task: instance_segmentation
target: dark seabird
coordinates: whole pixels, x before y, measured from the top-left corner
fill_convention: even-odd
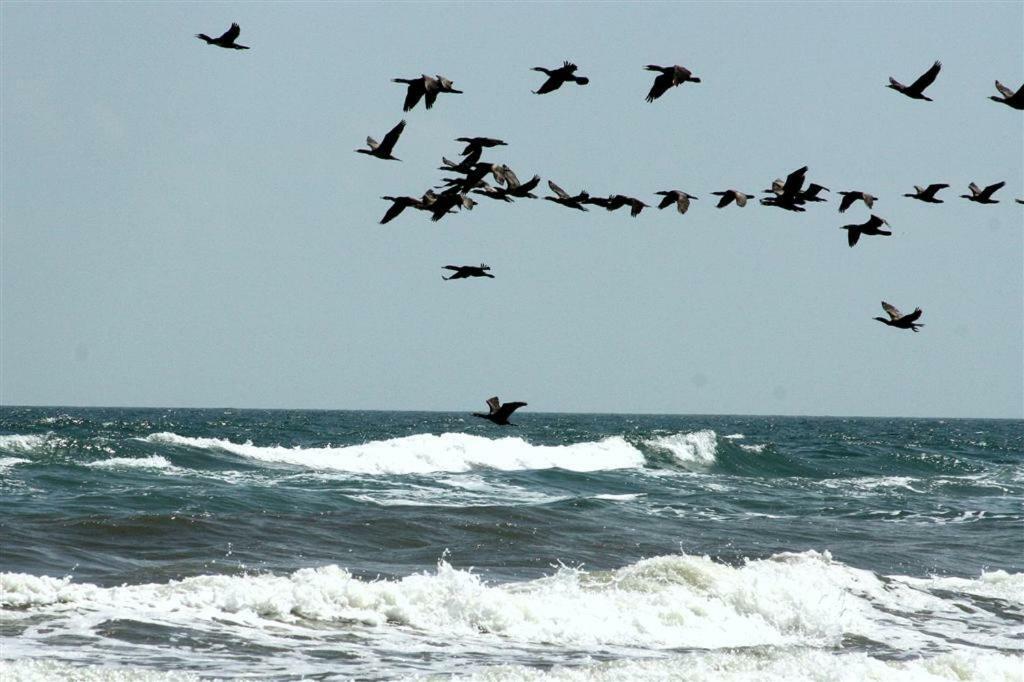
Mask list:
[[[406,124],[404,119],[392,129],[385,135],[382,141],[378,143],[371,137],[367,137],[366,142],[369,149],[357,149],[356,152],[374,156],[381,159],[401,161],[392,155],[392,151],[400,136]]]
[[[845,212],[856,200],[862,200],[869,209],[873,208],[873,204],[878,198],[863,191],[842,191],[838,193],[843,196],[839,208],[839,212]]]
[[[827,200],[817,195],[822,191],[830,192],[831,191],[827,188],[815,183],[810,183],[806,190],[801,193],[800,198],[802,202],[825,202]]]
[[[733,189],[728,190],[712,192],[712,194],[721,197],[716,208],[723,208],[734,201],[740,207],[745,207],[748,199],[753,198],[753,195],[746,194]]]
[[[578,67],[573,63],[564,60],[563,66],[553,70],[542,67],[535,67],[531,70],[542,72],[546,74],[548,78],[537,91],[534,91],[535,94],[545,94],[558,89],[566,82],[571,81],[581,85],[585,85],[589,83],[589,78],[575,75],[574,74]]]
[[[910,85],[906,86],[900,83],[891,77],[889,79],[890,83],[886,87],[890,88],[902,93],[911,98],[932,101],[931,99],[923,94],[923,91],[934,82],[941,68],[941,63],[937,60],[933,66]]]
[[[923,202],[930,203],[945,203],[936,197],[937,192],[950,186],[949,184],[937,183],[923,188],[915,185],[915,193],[907,193],[902,196],[918,199]]]
[[[205,34],[196,34],[196,37],[203,40],[209,45],[213,45],[228,49],[244,50],[251,49],[247,46],[241,45],[234,42],[240,34],[240,26],[236,23],[232,23],[230,28],[223,34],[217,38],[211,38]]]
[[[437,222],[449,213],[462,208],[471,210],[477,203],[464,193],[458,191],[458,188],[454,187],[439,194],[434,194],[430,191],[431,199],[429,202],[425,201],[425,209],[432,213],[431,221]]]
[[[910,329],[916,333],[919,327],[923,327],[924,325],[915,321],[921,317],[923,311],[919,308],[915,308],[914,312],[904,316],[897,308],[882,300],[881,304],[886,313],[889,315],[889,319],[878,317],[872,318],[889,326],[904,329]]]
[[[685,214],[689,208],[691,201],[699,198],[679,190],[657,191],[657,195],[664,196],[658,206],[659,210],[669,207],[674,203],[677,209],[680,214]]]
[[[488,272],[491,268],[485,264],[481,264],[478,266],[462,266],[448,265],[443,267],[443,269],[455,271],[449,278],[442,275],[442,279],[446,281],[448,280],[479,277],[495,278]]]
[[[604,207],[610,211],[614,211],[625,206],[630,206],[630,217],[637,217],[645,207],[649,206],[638,199],[620,194],[616,194],[608,197],[607,203]]]
[[[1015,92],[1003,85],[997,80],[995,84],[996,89],[1003,95],[1002,97],[994,96],[990,96],[989,99],[1006,104],[1011,107],[1018,110],[1024,110],[1024,84]]]
[[[386,224],[402,213],[405,208],[413,207],[418,208],[423,208],[424,204],[422,199],[406,196],[383,196],[382,199],[393,202],[381,220],[379,224]]]
[[[584,191],[575,196],[570,196],[561,188],[552,181],[548,180],[548,185],[551,190],[557,196],[553,197],[549,196],[543,198],[568,207],[583,211],[589,211],[583,204],[587,202],[590,198],[588,193]]]
[[[418,78],[410,79],[393,78],[392,82],[407,84],[408,88],[403,107],[404,111],[409,111],[418,103],[420,99],[425,97],[425,105],[427,109],[431,109],[438,94],[443,93],[450,93],[461,94],[462,91],[455,89],[452,81],[439,75],[435,77],[430,77],[425,74]]]
[[[701,83],[701,78],[693,76],[692,72],[684,67],[677,65],[664,67],[656,65],[646,65],[645,69],[651,71],[657,71],[661,74],[655,78],[653,85],[646,98],[646,101],[651,102],[663,95],[669,88],[680,85],[686,82]]]
[[[511,425],[508,421],[509,416],[516,410],[527,405],[525,402],[513,402],[500,404],[498,397],[494,396],[486,401],[489,408],[489,413],[472,413],[475,416],[487,419],[499,425]]]
[[[487,185],[486,183],[479,189],[474,190],[473,193],[482,195],[490,198],[507,202],[512,202],[514,198],[538,198],[531,192],[539,185],[540,177],[535,174],[530,180],[525,183],[520,184],[517,182],[505,187]]]
[[[886,220],[876,215],[872,214],[868,221],[862,224],[856,225],[844,225],[841,229],[848,230],[848,243],[851,248],[857,243],[861,235],[876,235],[891,236],[893,232],[880,229],[882,225],[889,226]]]
[[[1005,180],[992,185],[988,186],[983,189],[979,188],[974,182],[970,183],[969,188],[971,195],[961,195],[961,197],[978,203],[987,204],[994,204],[999,202],[991,198],[993,194],[1005,185]]]
[[[484,137],[459,137],[455,141],[463,142],[467,145],[461,153],[462,157],[473,154],[480,154],[483,148],[492,148],[498,146],[507,146],[507,143],[499,139]]]
[[[1016,203],[1023,204],[1024,204],[1024,199],[1015,199]]]
[[[775,195],[761,200],[762,205],[774,206],[793,211],[801,212],[805,210],[800,204],[804,203],[801,197],[803,185],[808,167],[804,166],[790,173],[784,182],[779,179],[774,180],[771,188],[766,191]]]

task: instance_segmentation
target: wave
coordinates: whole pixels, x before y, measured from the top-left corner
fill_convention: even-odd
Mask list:
[[[208,450],[218,450],[260,461],[287,464],[322,470],[332,470],[363,474],[424,474],[440,472],[460,473],[477,468],[488,468],[509,471],[532,470],[556,468],[584,472],[643,467],[644,454],[621,437],[610,437],[599,441],[555,446],[533,445],[518,437],[492,439],[464,433],[420,434],[348,446],[312,448],[269,446],[257,446],[249,442],[241,444],[218,438],[194,438],[165,432],[148,435],[143,441]]]
[[[23,659],[10,661],[0,660],[0,678],[7,682],[49,682],[53,680],[61,680],[65,682],[198,682],[201,678],[192,673],[173,671],[154,671],[141,668],[128,668],[120,666],[101,666],[74,664],[53,660]]]
[[[154,469],[177,469],[174,465],[164,457],[156,455],[145,457],[114,457],[85,463],[85,466],[104,468],[131,468]]]
[[[48,436],[35,434],[31,435],[10,434],[8,435],[0,435],[0,450],[12,452],[26,453],[38,449],[47,443]]]
[[[705,467],[716,463],[717,437],[715,431],[707,429],[694,432],[674,434],[645,440],[644,444],[654,449],[668,452],[672,454],[676,463],[686,467]]]
[[[30,460],[14,457],[2,457],[0,460],[0,472],[5,471],[19,464],[31,462]]]

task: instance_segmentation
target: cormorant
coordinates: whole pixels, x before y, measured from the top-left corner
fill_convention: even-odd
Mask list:
[[[945,203],[936,197],[937,192],[950,186],[949,184],[937,183],[939,184],[932,184],[924,188],[915,185],[915,193],[906,193],[903,196],[917,199],[927,203]]]
[[[921,317],[923,311],[919,308],[915,308],[914,312],[904,316],[897,308],[882,300],[881,304],[886,313],[889,315],[889,319],[878,317],[872,318],[890,326],[903,329],[910,329],[916,333],[919,327],[923,327],[924,325],[915,321]]]
[[[591,199],[586,190],[575,196],[570,196],[561,188],[552,181],[548,180],[548,185],[551,190],[557,196],[553,197],[549,196],[543,198],[568,207],[583,211],[588,211],[587,207],[581,205]]]
[[[540,178],[538,175],[534,175],[530,180],[525,183],[521,184],[516,183],[505,187],[486,185],[478,189],[473,192],[494,199],[508,202],[512,202],[513,198],[538,198],[531,192],[539,184]]]
[[[860,191],[842,191],[838,193],[843,196],[839,208],[839,212],[845,212],[856,200],[862,200],[869,209],[873,208],[873,204],[878,198],[868,193]]]
[[[232,23],[230,28],[223,34],[217,38],[211,38],[205,34],[196,34],[196,37],[203,40],[209,45],[213,45],[229,49],[243,50],[250,49],[248,46],[241,45],[234,42],[240,34],[240,26],[236,23]]]
[[[862,224],[856,225],[844,225],[841,229],[848,230],[848,243],[851,248],[857,243],[861,235],[876,235],[891,236],[893,232],[880,229],[881,225],[889,226],[886,220],[876,215],[872,214],[868,221]]]
[[[971,195],[961,195],[961,197],[978,203],[987,204],[994,204],[999,202],[991,198],[993,194],[1005,185],[1005,180],[994,184],[983,189],[979,188],[974,182],[970,183],[969,188]]]
[[[485,401],[489,408],[489,413],[471,413],[475,416],[487,419],[499,425],[511,425],[508,421],[509,416],[516,410],[527,405],[525,402],[513,402],[500,404],[498,397],[496,396]]]
[[[802,196],[802,188],[808,167],[804,166],[790,173],[784,182],[777,178],[773,183],[771,189],[765,190],[774,194],[775,196],[760,199],[761,205],[776,206],[788,210],[800,212],[806,210],[798,204],[804,203]]]
[[[463,266],[447,265],[442,268],[454,271],[454,274],[449,277],[444,277],[442,274],[442,279],[446,281],[449,280],[476,277],[481,277],[494,278],[494,276],[488,273],[491,268],[485,264],[481,264],[478,266]]]
[[[401,214],[404,209],[409,207],[424,208],[424,203],[422,199],[408,196],[383,196],[382,199],[392,201],[392,205],[387,211],[380,221],[380,224],[386,224]]]
[[[804,192],[800,195],[800,199],[804,202],[825,202],[827,200],[817,195],[822,191],[830,192],[831,191],[827,188],[815,183],[811,183]]]
[[[378,143],[371,137],[367,137],[366,142],[369,149],[357,149],[356,152],[374,156],[381,159],[401,161],[392,155],[392,151],[400,136],[406,124],[404,119],[392,129],[385,135],[382,141]]]
[[[461,153],[462,156],[467,156],[473,154],[479,155],[484,147],[490,148],[498,146],[508,146],[505,142],[496,138],[478,137],[459,137],[455,141],[463,142],[467,145]]]
[[[753,195],[746,194],[733,189],[728,190],[712,192],[712,194],[721,197],[716,208],[723,208],[734,201],[740,207],[745,207],[748,199],[753,198]]]
[[[404,111],[410,111],[425,95],[425,105],[427,109],[431,109],[438,94],[443,93],[450,93],[461,94],[462,91],[455,89],[452,81],[442,76],[430,77],[423,74],[420,78],[409,79],[393,78],[392,82],[407,84],[408,88],[403,107]]]
[[[658,71],[661,75],[657,76],[645,100],[651,102],[663,95],[669,88],[680,85],[686,82],[700,83],[701,79],[692,75],[692,72],[684,67],[677,65],[664,67],[656,65],[648,65],[643,68],[650,71]]]
[[[604,207],[610,211],[614,211],[625,206],[630,206],[630,217],[637,217],[645,207],[649,206],[638,199],[620,194],[615,194],[608,197],[608,204]]]
[[[990,96],[989,99],[1006,104],[1011,107],[1018,110],[1024,110],[1024,84],[1015,92],[1003,85],[997,80],[994,85],[1003,96],[1002,97],[994,96]]]
[[[890,88],[902,93],[911,98],[932,101],[931,99],[923,94],[923,91],[934,82],[941,68],[941,63],[937,60],[933,66],[910,85],[906,86],[900,83],[891,77],[889,79],[890,83],[886,87]]]
[[[663,198],[659,204],[657,209],[663,209],[668,207],[675,203],[677,209],[680,214],[685,214],[689,208],[691,200],[696,200],[699,198],[679,190],[669,190],[656,192],[657,196],[662,194]]]
[[[437,194],[428,191],[424,196],[424,208],[432,213],[431,220],[436,222],[454,210],[464,208],[471,210],[476,205],[475,201],[465,194],[460,192],[456,186]]]
[[[568,81],[574,82],[580,85],[585,85],[589,83],[589,78],[575,75],[574,74],[578,67],[573,63],[564,60],[563,66],[553,70],[542,67],[535,67],[531,70],[542,72],[546,74],[548,78],[537,91],[534,91],[535,94],[545,94],[558,89],[563,84]]]

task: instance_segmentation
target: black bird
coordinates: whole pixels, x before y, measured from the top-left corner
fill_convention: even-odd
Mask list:
[[[455,271],[449,278],[442,275],[442,279],[446,281],[448,280],[478,277],[494,278],[494,276],[488,273],[491,268],[485,264],[481,264],[478,266],[462,266],[448,265],[443,267],[443,269]]]
[[[608,197],[608,204],[604,207],[610,211],[614,211],[625,206],[630,206],[630,217],[637,217],[645,207],[649,206],[638,199],[620,194],[615,194]]]
[[[664,67],[656,65],[646,65],[645,69],[651,71],[657,71],[661,74],[655,78],[653,85],[646,98],[646,101],[651,102],[663,95],[669,88],[680,85],[686,82],[701,83],[701,78],[693,76],[692,72],[684,67],[677,65]]]
[[[915,186],[915,193],[906,193],[903,196],[917,199],[927,203],[945,203],[936,197],[937,192],[950,186],[949,184],[937,183],[939,184],[932,184],[926,187]]]
[[[889,315],[889,319],[878,317],[872,318],[889,326],[904,329],[910,329],[916,333],[919,327],[923,327],[924,325],[915,321],[921,317],[923,311],[919,308],[915,308],[914,312],[904,315],[896,308],[883,300],[881,304],[886,313]]]
[[[500,146],[508,146],[505,142],[496,138],[480,137],[459,137],[455,141],[463,142],[467,145],[461,153],[462,157],[473,154],[479,155],[484,147],[489,148]]]
[[[356,152],[374,156],[381,159],[401,161],[392,155],[392,151],[400,136],[406,124],[404,119],[392,129],[385,135],[382,141],[378,143],[371,137],[367,137],[366,142],[369,149],[357,149]]]
[[[999,202],[991,198],[993,194],[1005,185],[1005,181],[988,186],[983,189],[979,188],[974,182],[970,183],[969,188],[971,195],[961,195],[961,197],[978,203],[987,204],[994,204]]]
[[[677,209],[680,214],[685,214],[689,208],[691,200],[696,200],[699,198],[679,190],[669,190],[656,192],[657,196],[662,194],[663,198],[659,204],[658,209],[663,209],[668,207],[675,203]]]
[[[407,196],[383,196],[382,199],[393,202],[381,220],[379,224],[386,224],[398,216],[407,208],[411,207],[423,209],[424,205],[423,199]]]
[[[489,413],[472,413],[475,416],[487,419],[499,425],[511,425],[508,421],[509,416],[516,410],[527,405],[525,402],[513,402],[501,404],[496,396],[485,401],[489,408]]]
[[[1002,97],[994,96],[990,96],[989,99],[1006,104],[1011,107],[1018,110],[1024,110],[1024,85],[1021,86],[1015,93],[997,80],[995,84],[996,89],[1003,95]]]
[[[765,190],[774,194],[775,196],[761,199],[762,205],[776,206],[788,210],[800,212],[806,210],[798,204],[804,203],[802,197],[802,188],[808,167],[804,166],[790,173],[784,183],[779,178],[774,181],[771,189]]]
[[[588,202],[590,197],[586,190],[575,196],[570,196],[561,188],[552,181],[548,180],[548,185],[551,190],[556,196],[554,197],[549,196],[543,198],[568,207],[583,211],[589,210],[581,204]]]
[[[869,209],[873,208],[873,204],[878,198],[868,193],[860,191],[842,191],[838,193],[843,196],[839,208],[839,212],[845,212],[856,200],[862,200]]]
[[[740,207],[745,207],[748,199],[753,198],[753,195],[746,194],[733,189],[729,189],[731,190],[712,192],[712,194],[721,197],[716,208],[723,208],[734,201]]]
[[[887,221],[876,215],[872,214],[868,221],[862,224],[856,225],[844,225],[841,229],[848,230],[848,243],[851,248],[857,243],[861,235],[876,235],[891,236],[893,232],[880,229],[882,225],[889,226]]]
[[[558,89],[564,83],[570,81],[574,82],[580,85],[585,85],[589,83],[589,78],[575,75],[574,74],[578,67],[573,63],[564,60],[563,66],[553,70],[542,67],[535,67],[531,70],[542,72],[546,74],[548,78],[537,91],[534,91],[535,94],[545,94]]]
[[[431,77],[424,75],[418,78],[410,79],[393,78],[392,82],[407,84],[408,88],[403,107],[404,111],[409,111],[418,103],[420,99],[425,97],[425,105],[427,109],[431,109],[438,94],[443,93],[449,93],[462,94],[462,91],[455,89],[452,81],[442,76]]]
[[[811,183],[804,192],[800,195],[800,199],[804,202],[823,202],[827,200],[817,195],[822,191],[830,192],[831,191],[827,188],[815,183]]]
[[[250,49],[248,46],[240,45],[234,42],[240,34],[240,26],[236,23],[232,23],[230,28],[223,34],[217,38],[211,38],[205,34],[196,34],[196,37],[203,40],[209,45],[213,45],[228,49],[244,50]]]
[[[1024,204],[1024,199],[1015,199],[1016,203],[1023,204]]]
[[[432,214],[431,220],[437,222],[450,212],[463,208],[471,210],[477,203],[464,193],[458,191],[457,187],[453,187],[439,194],[429,192],[424,195],[424,208]]]
[[[900,83],[891,77],[889,79],[890,83],[886,87],[890,88],[902,93],[911,98],[932,101],[931,99],[923,94],[923,91],[934,82],[941,68],[941,63],[937,60],[933,66],[910,85],[906,86]]]
[[[494,199],[508,202],[512,202],[514,198],[538,198],[531,192],[539,184],[540,178],[538,175],[534,175],[530,180],[525,183],[521,184],[517,182],[505,187],[485,185],[479,189],[475,189],[473,193],[479,194]]]

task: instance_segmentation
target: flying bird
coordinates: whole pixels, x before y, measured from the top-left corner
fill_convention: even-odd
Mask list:
[[[574,76],[577,66],[573,63],[564,60],[563,66],[553,70],[542,67],[534,67],[532,70],[545,73],[548,77],[547,79],[538,90],[534,91],[535,94],[545,94],[551,92],[560,88],[562,84],[571,81],[581,85],[585,85],[589,83],[589,78],[581,76]]]
[[[1011,107],[1018,110],[1024,110],[1024,84],[1015,92],[1014,92],[996,80],[995,85],[996,89],[1003,95],[1002,97],[994,96],[990,96],[989,99],[1006,104]]]
[[[873,208],[873,204],[878,198],[868,193],[860,191],[842,191],[838,193],[843,196],[839,208],[839,212],[844,212],[858,200],[862,200],[869,209]]]
[[[477,203],[464,193],[453,187],[439,194],[428,192],[424,197],[424,208],[432,213],[431,220],[437,222],[449,213],[462,208],[471,210]]]
[[[587,203],[597,205],[603,207],[609,211],[614,211],[628,205],[631,209],[630,213],[632,217],[638,216],[643,209],[649,205],[635,198],[620,194],[609,195],[609,198],[591,197],[587,198],[583,203]]]
[[[688,82],[701,83],[701,78],[693,76],[692,72],[684,67],[678,65],[670,66],[647,65],[643,68],[650,71],[657,71],[661,74],[656,77],[646,98],[646,101],[651,102],[660,97],[670,88]]]
[[[232,23],[230,28],[220,36],[216,38],[211,38],[205,34],[196,34],[196,37],[203,40],[209,45],[213,45],[227,49],[246,50],[250,47],[234,43],[240,34],[240,26],[236,23]]]
[[[663,209],[675,204],[677,209],[680,214],[685,214],[689,208],[691,201],[699,198],[679,190],[656,191],[655,193],[664,197],[659,204],[658,209]]]
[[[478,266],[462,266],[448,265],[441,268],[455,272],[447,278],[442,275],[442,279],[446,281],[448,280],[480,277],[493,278],[495,277],[488,272],[491,268],[485,264],[481,264]]]
[[[475,416],[487,419],[498,425],[511,425],[508,421],[509,416],[516,410],[527,405],[525,402],[513,402],[501,404],[499,400],[496,396],[485,401],[489,408],[489,413],[472,413]]]
[[[886,220],[876,215],[872,214],[868,221],[862,224],[856,225],[854,224],[842,226],[842,229],[848,230],[848,243],[851,248],[857,243],[861,235],[874,235],[891,236],[893,232],[880,229],[882,225],[889,226]]]
[[[415,197],[405,196],[383,196],[382,199],[393,202],[381,220],[379,224],[386,224],[402,213],[406,208],[413,207],[422,209],[425,206],[423,200]]]
[[[474,190],[473,193],[482,195],[490,198],[507,202],[512,202],[514,198],[538,198],[531,192],[539,185],[540,177],[535,174],[530,180],[525,183],[520,184],[517,182],[510,186],[502,187],[491,186],[484,183],[484,186],[479,189]]]
[[[804,192],[801,193],[800,198],[803,202],[823,202],[827,200],[817,195],[822,191],[830,192],[832,190],[815,183],[811,183]]]
[[[910,329],[916,333],[919,327],[923,327],[924,325],[915,321],[921,317],[923,311],[919,308],[915,308],[914,312],[904,315],[896,308],[883,300],[881,305],[890,318],[877,317],[873,318],[889,326],[904,329]]]
[[[937,183],[939,184],[932,184],[926,187],[914,186],[916,193],[907,193],[902,196],[913,198],[928,203],[945,203],[936,197],[937,192],[950,186],[949,184]]]
[[[937,60],[933,66],[910,85],[908,86],[901,84],[890,76],[887,87],[902,93],[911,98],[932,101],[932,99],[924,95],[923,91],[934,82],[941,68],[941,63]]]
[[[969,184],[970,195],[961,195],[961,197],[982,204],[994,204],[999,202],[991,198],[993,194],[1005,185],[1004,181],[988,186],[983,189],[980,188],[973,182]]]
[[[462,94],[462,91],[455,89],[452,81],[442,76],[429,77],[424,74],[417,78],[409,79],[393,78],[391,82],[407,84],[407,92],[403,107],[403,111],[410,111],[418,103],[420,99],[425,97],[425,108],[431,109],[438,94],[443,93],[449,93]]]
[[[746,194],[730,188],[729,190],[712,192],[712,194],[721,197],[716,207],[720,209],[734,202],[740,207],[745,207],[748,199],[753,198],[753,195]]]
[[[784,183],[780,178],[774,181],[771,188],[766,191],[775,195],[761,200],[761,205],[776,206],[788,210],[802,212],[806,209],[799,205],[804,203],[802,196],[802,188],[808,167],[804,166],[790,173]]]
[[[384,136],[383,140],[379,144],[371,137],[367,137],[366,142],[368,149],[357,149],[356,152],[374,156],[381,159],[401,161],[392,155],[392,151],[400,136],[406,124],[406,120],[402,120]]]
[[[549,180],[548,185],[551,190],[556,196],[552,196],[544,197],[544,199],[555,202],[567,207],[583,211],[589,210],[581,204],[588,202],[590,197],[586,190],[575,196],[571,196],[555,183]]]

